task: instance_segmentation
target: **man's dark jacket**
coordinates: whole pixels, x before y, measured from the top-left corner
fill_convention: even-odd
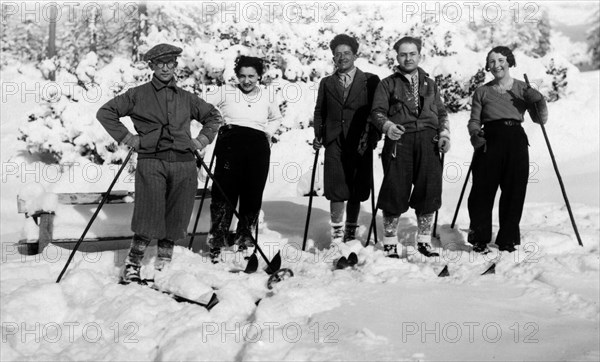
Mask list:
[[[373,74],[363,72],[358,68],[345,102],[344,100],[342,87],[338,84],[339,80],[337,75],[333,74],[322,79],[320,83],[314,114],[314,123],[315,137],[322,140],[322,144],[326,146],[332,142],[343,132],[345,145],[357,145],[365,129],[370,112],[375,90],[379,82],[379,77]],[[372,142],[376,142],[380,136],[372,126],[370,146],[374,146]]]

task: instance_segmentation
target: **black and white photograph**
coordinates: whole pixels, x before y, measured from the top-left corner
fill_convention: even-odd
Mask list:
[[[0,361],[600,361],[600,1],[364,1],[1,1],[0,6],[0,177]]]

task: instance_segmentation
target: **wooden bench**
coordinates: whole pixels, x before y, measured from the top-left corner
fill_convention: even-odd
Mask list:
[[[18,213],[25,214],[26,218],[30,216],[38,226],[39,231],[37,240],[26,239],[22,239],[18,241],[20,253],[28,255],[34,255],[42,252],[45,247],[50,243],[69,243],[78,241],[85,227],[91,216],[87,218],[86,224],[82,224],[78,237],[64,237],[56,239],[54,237],[55,212],[35,211],[31,212],[27,210],[26,202],[17,194],[17,203]],[[60,205],[71,205],[74,207],[89,205],[98,205],[107,193],[97,192],[99,193],[58,193],[58,201]],[[132,212],[135,195],[134,191],[118,190],[113,190],[103,206],[103,211],[108,207],[116,207],[120,204],[129,208],[126,212]],[[111,241],[131,238],[133,234],[130,230],[128,235],[116,235],[96,237],[90,237],[86,236],[83,241],[88,242]],[[200,201],[205,189],[198,189],[196,193],[194,209],[188,229],[188,236],[192,235],[193,226],[199,206]],[[210,203],[211,193],[210,188],[206,190],[206,195],[203,210],[208,210],[207,208]],[[196,235],[206,234],[206,232],[202,232],[196,231]],[[92,211],[92,213],[96,210],[97,206],[88,209]],[[131,217],[125,221],[130,222]],[[96,219],[94,223],[97,223],[99,218]]]

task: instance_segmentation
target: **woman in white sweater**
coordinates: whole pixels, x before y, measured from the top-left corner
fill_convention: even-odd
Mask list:
[[[214,188],[211,204],[211,226],[208,238],[211,258],[214,263],[219,262],[221,248],[227,246],[228,235],[233,213],[232,208],[239,202],[239,211],[240,217],[235,236],[235,243],[238,247],[238,251],[242,251],[253,245],[252,234],[257,224],[262,201],[262,197],[269,171],[271,138],[281,123],[282,117],[273,93],[258,85],[264,70],[263,60],[255,57],[240,56],[236,61],[234,69],[239,82],[236,86],[223,86],[220,101],[217,105],[226,123],[220,128],[215,150],[216,154],[215,180],[219,183],[225,194]]]

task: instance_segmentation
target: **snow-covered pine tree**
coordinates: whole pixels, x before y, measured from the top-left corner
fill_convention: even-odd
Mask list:
[[[596,69],[600,68],[600,22],[597,20],[600,19],[600,10],[597,10],[591,19],[593,19],[590,23],[590,28],[588,31],[587,39],[588,41],[588,47],[591,54],[593,67]]]

